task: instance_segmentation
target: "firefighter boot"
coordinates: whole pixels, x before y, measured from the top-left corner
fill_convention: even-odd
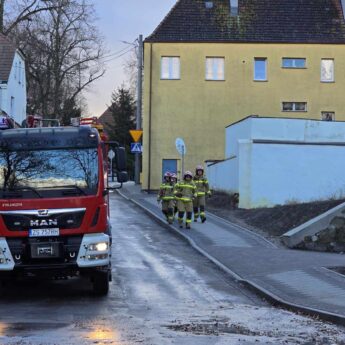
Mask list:
[[[192,213],[193,212],[187,212],[186,221],[186,229],[191,229]]]
[[[194,222],[197,222],[199,217],[199,211],[198,207],[194,207]]]
[[[178,212],[178,219],[179,227],[182,228],[183,228],[183,224],[184,212]]]
[[[201,210],[200,215],[202,223],[204,223],[206,221],[205,208],[204,206],[200,206],[200,212]]]

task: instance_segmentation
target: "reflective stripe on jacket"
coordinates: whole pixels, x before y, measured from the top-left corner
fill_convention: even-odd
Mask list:
[[[177,200],[186,201],[184,202],[192,201],[196,196],[196,187],[193,181],[188,182],[184,180],[184,181],[179,182],[175,185],[174,189],[174,193],[176,197]]]
[[[199,196],[203,196],[210,192],[209,185],[207,178],[204,175],[200,176],[196,176],[198,175],[194,176],[193,181],[195,183],[197,190],[197,195]]]
[[[160,187],[159,194],[158,192],[157,200],[161,200],[166,201],[173,200],[175,199],[174,194],[174,187],[172,184],[168,183],[162,183]]]

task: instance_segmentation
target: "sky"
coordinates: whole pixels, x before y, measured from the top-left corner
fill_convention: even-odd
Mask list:
[[[110,54],[118,52],[131,46],[122,42],[134,42],[141,33],[144,38],[150,35],[173,6],[177,0],[92,0],[96,10],[98,18],[97,24],[101,33],[105,38],[105,42]],[[124,70],[125,61],[131,57],[129,53],[106,63],[107,70],[105,76],[91,84],[90,89],[85,95],[89,116],[100,116],[107,108],[110,104],[112,92],[128,80]]]

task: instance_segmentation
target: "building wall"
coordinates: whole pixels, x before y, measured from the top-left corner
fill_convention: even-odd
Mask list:
[[[1,86],[4,88],[1,92],[2,93],[1,102],[1,108],[8,114],[15,119],[17,123],[21,124],[26,117],[26,106],[27,102],[26,89],[25,61],[24,60],[19,53],[16,53],[13,62],[12,68],[10,74],[9,79],[6,84]]]
[[[345,120],[345,100],[343,86],[345,82],[345,47],[340,45],[256,44],[190,43],[145,43],[143,125],[144,132],[143,175],[143,189],[157,189],[161,180],[162,159],[179,159],[178,153],[175,148],[175,140],[178,136],[184,139],[187,147],[186,169],[194,169],[196,165],[208,160],[225,159],[225,126],[240,120],[249,115],[275,116],[320,119],[322,111],[334,111],[337,120]],[[160,80],[160,61],[162,56],[179,56],[181,63],[181,80]],[[205,81],[205,57],[225,57],[225,81]],[[335,83],[320,83],[321,58],[333,58],[335,62]],[[268,62],[268,82],[253,81],[254,57],[266,57]],[[285,69],[281,67],[283,57],[306,58],[307,69]],[[283,101],[308,102],[308,112],[282,112],[281,105]]]
[[[343,158],[345,155],[345,146],[319,145],[297,145],[275,144],[252,144],[250,155],[247,159],[250,163],[246,167],[251,173],[248,181],[248,189],[242,189],[242,194],[240,193],[240,207],[250,208],[264,206],[273,206],[279,204],[297,203],[331,199],[345,198],[345,175],[343,172],[345,168],[345,162]]]
[[[231,193],[238,192],[240,196],[240,207],[246,208],[263,207],[300,202],[307,202],[332,198],[345,198],[345,176],[343,172],[345,168],[345,162],[343,158],[345,154],[345,122],[330,122],[310,120],[273,118],[248,118],[240,122],[226,128],[226,152],[231,152],[231,159],[209,166],[207,171],[211,188]],[[232,162],[231,167],[228,162]]]
[[[222,162],[206,166],[206,172],[209,183],[212,189],[214,190],[227,192],[232,194],[233,193],[238,192],[239,184],[239,162],[237,156],[236,158],[228,159]]]

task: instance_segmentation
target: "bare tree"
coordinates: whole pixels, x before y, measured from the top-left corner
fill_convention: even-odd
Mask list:
[[[94,23],[94,8],[85,0],[45,0],[51,8],[43,12],[36,13],[31,16],[32,20],[16,29],[15,36],[25,54],[28,68],[28,98],[31,111],[40,112],[46,117],[61,118],[65,112],[64,108],[66,104],[77,104],[81,94],[91,83],[104,75],[105,71],[102,61],[106,53],[103,42]]]
[[[0,0],[0,30],[3,34],[7,35],[19,24],[24,21],[31,20],[32,16],[41,12],[53,9],[55,8],[55,5],[51,4],[50,1],[44,0]],[[8,9],[4,7],[8,4]],[[6,18],[6,21],[3,19]]]
[[[138,75],[137,73],[138,69],[138,49],[136,46],[136,49],[132,51],[124,63],[124,70],[127,76],[127,81],[129,85],[129,89],[131,94],[136,98],[137,83]]]

